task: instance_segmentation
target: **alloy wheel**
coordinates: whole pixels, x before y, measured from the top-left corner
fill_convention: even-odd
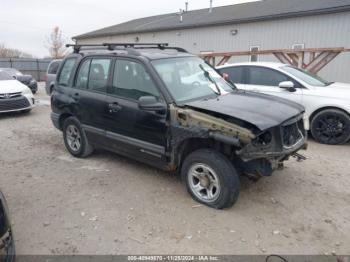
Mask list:
[[[81,144],[81,135],[79,129],[74,125],[69,125],[66,130],[66,137],[69,148],[76,152],[80,150]]]
[[[318,119],[318,120],[316,124],[316,134],[320,140],[326,143],[336,144],[343,140],[346,135],[346,128],[347,128],[345,119],[338,115],[333,115],[327,114]]]
[[[201,200],[205,202],[209,203],[213,202],[217,200],[220,194],[220,182],[217,174],[212,168],[204,164],[198,163],[192,165],[188,172],[188,180],[191,191]]]

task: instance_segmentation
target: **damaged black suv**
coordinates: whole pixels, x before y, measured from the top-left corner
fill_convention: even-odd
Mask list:
[[[63,132],[64,142],[68,151],[75,157],[85,157],[92,153],[95,148],[104,148],[168,171],[179,172],[193,198],[202,203],[218,209],[230,207],[237,201],[240,188],[239,176],[243,174],[256,178],[263,176],[270,176],[274,170],[282,165],[284,161],[306,146],[306,133],[303,126],[303,117],[304,109],[301,105],[275,97],[238,90],[234,85],[227,82],[210,66],[204,61],[180,48],[170,47],[166,44],[127,44],[77,45],[73,46],[74,52],[65,58],[58,73],[51,101],[52,112],[51,117],[54,125]]]

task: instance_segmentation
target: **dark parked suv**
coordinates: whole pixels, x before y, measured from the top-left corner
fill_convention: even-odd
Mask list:
[[[85,157],[92,153],[95,148],[104,148],[168,171],[181,173],[189,192],[193,198],[202,203],[215,208],[226,208],[234,204],[238,197],[240,185],[239,175],[244,174],[256,178],[269,175],[292,155],[306,146],[306,135],[303,125],[303,107],[295,103],[275,97],[238,90],[231,84],[227,82],[210,66],[204,61],[180,48],[169,47],[165,44],[104,44],[100,46],[74,46],[74,53],[64,59],[58,73],[51,101],[52,110],[51,117],[54,125],[63,132],[63,137],[67,150],[75,157]]]
[[[4,196],[0,190],[0,262],[10,262],[14,261],[15,255],[15,249],[13,237],[11,229],[11,225],[9,219],[9,214],[7,204]]]

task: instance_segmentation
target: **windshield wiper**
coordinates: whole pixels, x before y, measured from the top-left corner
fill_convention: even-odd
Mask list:
[[[199,66],[204,73],[204,75],[210,82],[214,84],[217,90],[217,92],[214,92],[217,94],[221,96],[221,91],[215,80],[214,80],[208,71],[204,69],[203,65],[201,64],[199,64]]]

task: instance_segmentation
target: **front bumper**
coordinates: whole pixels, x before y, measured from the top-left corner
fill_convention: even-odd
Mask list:
[[[307,149],[307,136],[305,135],[299,142],[292,147],[288,148],[283,148],[282,150],[278,151],[270,150],[272,151],[266,150],[256,151],[251,148],[253,147],[248,146],[237,152],[238,155],[245,161],[249,161],[251,160],[264,158],[267,159],[277,159],[275,158],[283,159],[293,154],[302,149]]]
[[[35,104],[34,96],[31,94],[25,94],[17,97],[6,99],[0,99],[0,113],[16,112],[17,111],[28,110],[33,108]]]
[[[237,152],[237,153],[241,158],[245,162],[258,159],[265,159],[274,162],[278,161],[282,161],[286,159],[290,156],[294,154],[299,150],[307,148],[307,133],[304,127],[302,115],[298,116],[285,122],[279,126],[272,129],[266,131],[261,135],[257,138],[262,138],[264,141],[264,137],[260,137],[265,134],[270,134],[272,138],[265,144],[257,142],[261,140],[259,140],[249,144]]]

